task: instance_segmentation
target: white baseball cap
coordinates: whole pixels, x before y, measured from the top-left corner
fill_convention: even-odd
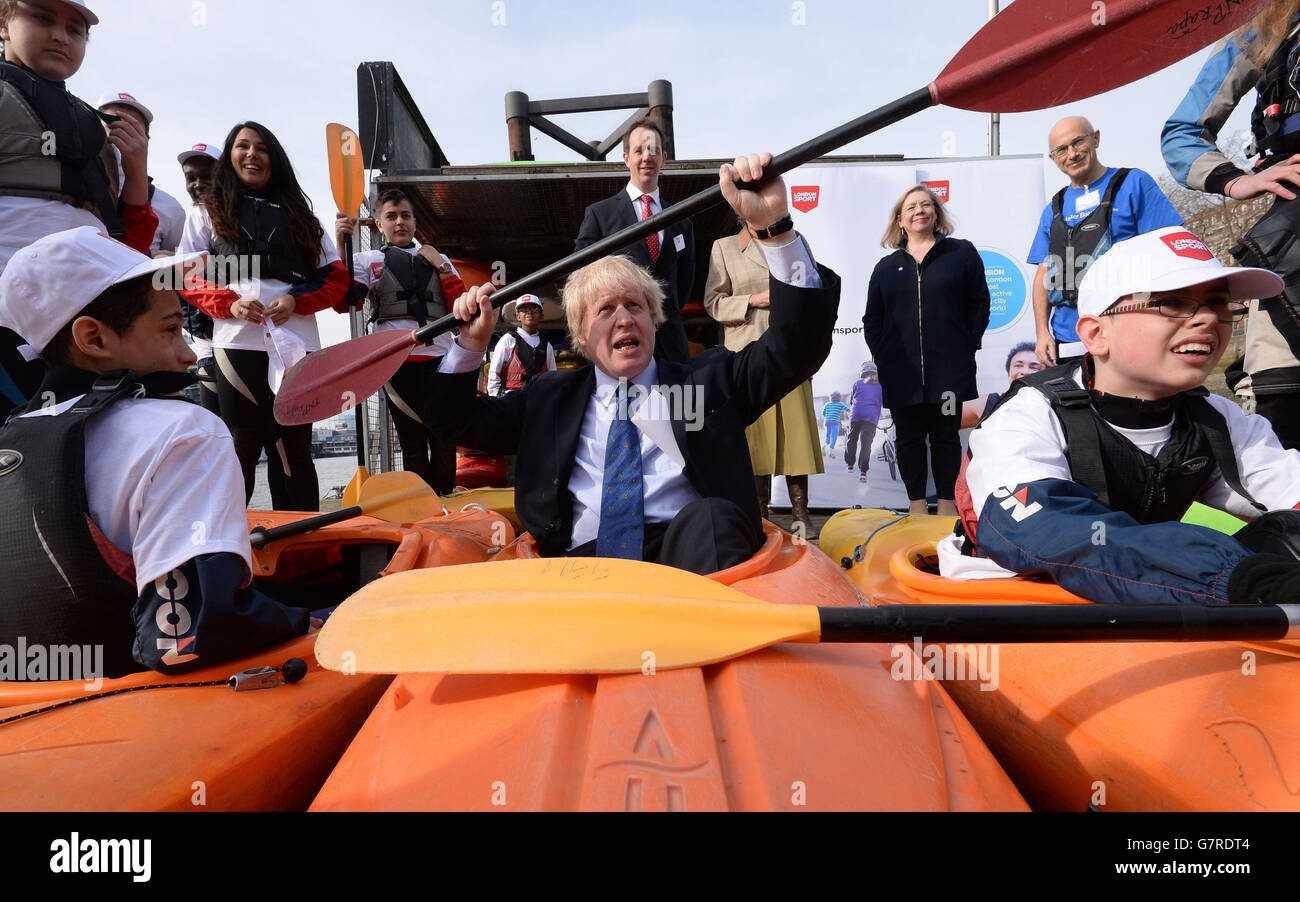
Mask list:
[[[1147,233],[1116,243],[1089,267],[1079,285],[1077,307],[1079,316],[1099,316],[1122,297],[1175,290],[1226,279],[1230,301],[1275,297],[1283,291],[1283,280],[1274,273],[1266,269],[1224,266],[1203,241],[1182,226],[1174,226]]]
[[[76,0],[46,0],[46,2],[55,2],[60,3],[65,6],[71,7],[81,14],[86,21],[87,25],[97,25],[100,21],[96,15],[86,6]]]
[[[222,150],[221,146],[212,144],[202,143],[194,144],[190,149],[181,152],[177,157],[178,162],[182,165],[190,159],[194,157],[205,156],[215,160],[219,160],[221,156]]]
[[[77,317],[86,306],[111,286],[144,275],[177,267],[206,256],[206,251],[152,259],[88,225],[49,235],[22,249],[12,257],[0,278],[0,325],[10,328],[35,348],[43,350],[65,325]]]
[[[102,110],[109,105],[121,105],[130,107],[137,110],[144,118],[147,124],[152,124],[154,117],[152,112],[142,103],[131,94],[124,92],[116,92],[102,95],[97,104],[97,109]]]
[[[545,309],[541,301],[536,295],[530,294],[523,294],[515,301],[515,307],[516,311],[521,307],[527,305],[535,306],[540,309]]]

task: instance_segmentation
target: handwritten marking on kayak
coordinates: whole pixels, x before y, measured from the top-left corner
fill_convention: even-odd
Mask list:
[[[1294,797],[1300,794],[1300,786],[1294,789],[1284,773],[1275,746],[1257,724],[1247,720],[1234,718],[1209,723],[1206,727],[1222,744],[1225,751],[1237,765],[1239,778],[1247,794],[1262,810],[1271,811],[1289,810],[1294,807]]]
[[[604,580],[610,576],[609,566],[592,559],[574,558],[550,558],[542,571],[544,575],[576,581]]]

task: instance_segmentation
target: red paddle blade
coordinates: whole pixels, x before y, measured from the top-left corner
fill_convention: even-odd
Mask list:
[[[355,408],[382,387],[403,363],[416,343],[414,331],[389,330],[357,338],[310,354],[287,372],[274,404],[275,419],[283,425],[300,425],[319,421]]]
[[[1016,0],[984,26],[952,60],[929,88],[937,103],[979,112],[1015,112],[1048,108],[1112,90],[1169,66],[1243,26],[1267,5],[1268,0],[1217,0],[1194,5],[1186,0]]]

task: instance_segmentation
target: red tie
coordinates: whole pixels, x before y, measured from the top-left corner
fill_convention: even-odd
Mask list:
[[[660,241],[657,232],[649,235],[646,239],[647,246],[652,263],[657,262],[660,250]],[[640,218],[643,221],[651,216],[651,196],[643,194],[640,199],[643,204],[643,211]]]

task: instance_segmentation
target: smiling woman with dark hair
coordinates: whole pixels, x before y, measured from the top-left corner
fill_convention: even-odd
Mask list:
[[[220,265],[212,267],[221,289],[183,292],[186,300],[214,317],[213,341],[220,415],[230,429],[244,475],[247,500],[252,498],[258,452],[265,450],[274,509],[317,510],[320,490],[311,455],[311,426],[284,427],[274,421],[270,350],[276,349],[277,365],[285,368],[320,345],[314,314],[326,308],[346,309],[347,273],[317,220],[280,143],[266,127],[253,121],[237,124],[228,134],[204,203],[195,206],[186,224],[179,252],[210,251]]]

